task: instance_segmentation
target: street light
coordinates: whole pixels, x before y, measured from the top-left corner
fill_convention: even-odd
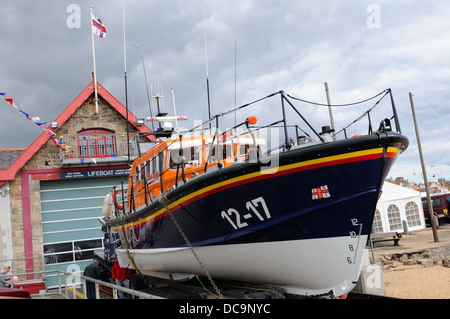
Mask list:
[[[440,171],[440,173],[442,184],[445,190],[445,182],[443,178],[442,170],[441,165],[432,165],[429,167],[439,167]]]
[[[428,183],[424,161],[423,156],[421,144],[420,137],[415,111],[413,99],[413,95],[410,91],[409,95],[411,107],[416,134],[416,136],[421,164],[424,177],[425,186],[429,211],[430,220],[432,228],[434,241],[439,242],[437,230],[437,219],[433,211]]]

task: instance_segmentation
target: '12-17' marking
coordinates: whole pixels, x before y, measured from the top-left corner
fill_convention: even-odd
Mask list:
[[[253,217],[253,215],[257,217],[260,221],[263,221],[271,218],[271,215],[263,198],[259,196],[258,198],[251,200],[246,203],[246,207],[248,211],[248,213],[242,216],[243,219],[245,220],[249,219]],[[244,221],[241,221],[241,214],[234,208],[230,208],[226,211],[221,211],[221,217],[227,220],[234,229],[238,229],[243,228],[248,226],[248,223]]]

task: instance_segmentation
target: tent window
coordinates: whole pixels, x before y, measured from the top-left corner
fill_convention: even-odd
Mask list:
[[[411,201],[407,203],[405,207],[407,221],[409,227],[420,226],[421,224],[420,218],[419,211],[417,204]]]
[[[373,224],[373,227],[372,232],[375,233],[380,233],[384,232],[381,217],[381,215],[378,209],[377,209],[375,213]]]
[[[393,231],[402,229],[402,223],[399,208],[394,204],[390,204],[387,210],[388,214],[388,218],[390,227],[390,231]]]

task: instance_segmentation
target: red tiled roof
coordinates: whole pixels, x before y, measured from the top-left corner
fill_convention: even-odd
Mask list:
[[[0,181],[14,180],[16,174],[47,141],[51,137],[44,131],[7,169],[0,169]],[[94,81],[92,81],[53,122],[59,122],[59,126],[62,126],[74,113],[94,92],[93,88],[94,86]],[[98,91],[98,95],[104,99],[117,111],[126,119],[126,107],[124,106],[104,88],[97,82]],[[146,125],[136,126],[136,116],[128,110],[128,122],[137,130],[144,133],[150,133],[151,131]],[[154,137],[149,135],[148,139],[152,139]]]

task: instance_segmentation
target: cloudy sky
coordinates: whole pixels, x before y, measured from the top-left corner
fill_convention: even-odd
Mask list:
[[[424,1],[415,0],[377,1],[349,0],[204,0],[125,0],[128,106],[138,116],[150,116],[142,63],[143,58],[150,88],[155,92],[158,83],[163,90],[165,110],[173,115],[172,88],[174,93],[178,115],[190,116],[185,127],[191,127],[195,121],[208,118],[206,86],[206,68],[210,85],[211,113],[216,114],[281,90],[299,98],[326,104],[324,82],[328,83],[332,104],[343,104],[363,100],[391,87],[400,118],[401,130],[410,138],[410,147],[399,159],[389,175],[393,177],[401,176],[412,181],[421,181],[421,168],[408,92],[413,93],[422,146],[429,176],[450,178],[449,100],[450,94],[450,1]],[[13,98],[19,108],[48,122],[54,120],[91,81],[93,68],[89,8],[92,3],[94,14],[102,19],[107,29],[107,39],[95,38],[96,61],[98,81],[113,95],[125,105],[124,75],[123,0],[90,0],[50,1],[3,0],[0,24],[0,91]],[[0,101],[1,126],[0,148],[28,147],[42,131],[4,101]],[[347,125],[375,103],[376,99],[355,107],[334,107],[333,112],[337,130]],[[295,106],[320,130],[321,125],[329,125],[328,108],[294,101]],[[262,123],[279,119],[274,113],[280,106],[278,96],[255,111]],[[351,128],[350,134],[367,133],[367,118]],[[207,59],[205,52],[203,5],[206,19]],[[388,98],[379,103],[383,111],[389,112]],[[374,117],[374,126],[378,127],[379,119]],[[288,114],[293,122],[298,120],[292,114]]]

